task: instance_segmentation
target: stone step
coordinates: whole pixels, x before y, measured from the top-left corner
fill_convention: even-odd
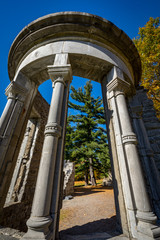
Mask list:
[[[21,232],[18,230],[6,227],[4,227],[0,226],[0,240],[19,240],[24,234],[24,232]]]
[[[128,238],[123,235],[114,236],[114,237],[107,233],[93,233],[95,234],[79,235],[62,235],[60,238],[60,240],[108,240],[106,239],[115,240],[129,240]]]
[[[114,232],[110,232],[112,233],[110,234],[106,232],[96,232],[98,233],[94,233],[79,235],[73,235],[62,233],[60,233],[60,240],[108,240],[106,239],[115,240],[129,240],[128,238],[123,235],[118,235]],[[17,230],[9,228],[0,228],[0,240],[20,240],[21,238],[24,234],[23,232],[20,232]]]
[[[18,240],[20,238],[17,238],[7,235],[0,234],[0,240]]]

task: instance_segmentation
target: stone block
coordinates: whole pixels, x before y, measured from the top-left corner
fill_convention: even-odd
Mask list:
[[[64,166],[64,170],[63,168],[64,174],[64,185],[63,187],[64,197],[69,195],[73,195],[74,191],[74,187],[75,171],[75,167],[74,163],[69,161],[65,161]]]
[[[113,183],[111,171],[108,176],[109,177],[104,178],[102,184],[104,186],[109,187],[113,187]]]

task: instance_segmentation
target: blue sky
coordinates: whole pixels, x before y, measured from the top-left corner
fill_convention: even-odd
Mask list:
[[[38,0],[40,1],[34,0],[21,1],[19,0],[3,0],[0,4],[0,28],[1,32],[0,39],[0,116],[2,112],[7,100],[4,93],[6,88],[10,82],[8,77],[7,66],[8,53],[11,45],[14,39],[21,30],[28,24],[34,20],[44,15],[56,12],[67,11],[77,11],[86,12],[100,16],[112,22],[125,32],[128,36],[132,39],[138,35],[138,29],[146,24],[150,17],[156,17],[160,16],[160,0],[136,0],[132,1],[126,0],[79,0]],[[51,95],[51,84],[43,84],[43,94],[49,102]],[[93,89],[95,96],[100,95],[100,86],[99,89],[96,83]],[[75,87],[79,86],[80,80],[74,78],[73,84]],[[84,80],[81,84],[84,85]]]

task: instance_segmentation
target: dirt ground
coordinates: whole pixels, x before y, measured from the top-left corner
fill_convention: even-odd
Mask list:
[[[60,229],[59,227],[60,235],[60,239],[67,240],[85,240],[94,239],[98,240],[109,239],[108,234],[111,234],[112,236],[116,236],[115,230],[116,224],[116,220],[115,211],[113,190],[100,186],[95,187],[76,187],[73,199],[69,200],[63,200],[63,208],[61,209],[60,222]],[[18,231],[13,229],[6,228],[2,228],[0,231],[0,239],[11,240],[15,240],[20,238],[25,234]],[[120,238],[118,235],[118,238],[112,238],[115,239],[127,239],[125,238]]]
[[[113,189],[107,189],[106,187],[98,186],[96,187],[76,187],[73,199],[69,200],[64,200],[62,210],[61,208],[60,223],[59,229],[61,232],[61,234],[70,234],[74,235],[81,234],[85,234],[99,232],[111,232],[115,231],[116,221],[114,200]]]

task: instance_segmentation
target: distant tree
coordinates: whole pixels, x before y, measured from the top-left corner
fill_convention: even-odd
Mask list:
[[[141,84],[144,88],[148,90],[148,97],[153,100],[154,106],[157,113],[157,116],[160,120],[160,19],[159,17],[155,18],[155,19],[151,17],[144,27],[139,28],[139,35],[135,40],[134,38],[134,42],[139,52],[141,58],[142,66],[142,73]]]
[[[83,172],[86,184],[87,186],[88,182],[88,175],[90,175],[91,184],[96,186],[96,180],[94,174],[94,170],[100,171],[103,175],[107,175],[108,170],[110,167],[109,155],[106,130],[102,127],[105,122],[104,115],[104,110],[102,106],[102,101],[101,97],[95,98],[91,96],[92,90],[92,86],[91,81],[88,81],[84,87],[83,91],[81,87],[77,91],[72,85],[71,89],[72,93],[71,94],[72,99],[76,100],[77,104],[69,101],[69,106],[70,108],[78,110],[79,113],[75,115],[70,115],[68,118],[68,123],[66,136],[66,140],[70,140],[70,144],[66,141],[65,156],[72,161],[76,163],[77,172]],[[72,128],[70,124],[71,122],[75,124]]]

